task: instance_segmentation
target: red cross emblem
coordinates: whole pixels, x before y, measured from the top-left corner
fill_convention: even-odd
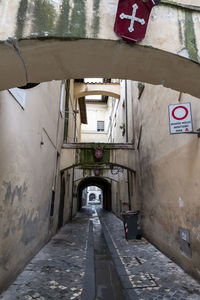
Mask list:
[[[95,149],[95,156],[97,159],[101,159],[103,156],[103,148],[99,148],[101,147]]]
[[[95,176],[99,176],[100,174],[100,169],[94,169],[94,174]]]
[[[134,41],[134,42],[142,40],[145,36],[150,15],[152,8],[160,2],[160,0],[119,0],[117,14],[115,22],[114,31],[119,35],[125,40],[130,41]]]

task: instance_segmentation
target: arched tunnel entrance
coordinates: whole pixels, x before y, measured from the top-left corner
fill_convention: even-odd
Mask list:
[[[102,190],[103,194],[103,201],[102,206],[104,210],[110,211],[112,210],[112,206],[111,187],[111,183],[107,180],[102,177],[88,177],[82,180],[81,180],[77,188],[77,197],[78,209],[80,210],[82,206],[82,191],[86,188],[90,186],[96,186],[100,188]]]

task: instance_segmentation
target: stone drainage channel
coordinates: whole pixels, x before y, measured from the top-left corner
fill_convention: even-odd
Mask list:
[[[137,299],[137,295],[132,293],[131,297],[129,296],[128,289],[133,287],[132,286],[127,273],[120,259],[116,249],[110,236],[103,219],[100,214],[100,210],[94,206],[92,206],[92,216],[90,219],[90,225],[87,249],[86,268],[85,278],[83,291],[82,296],[82,300],[98,300],[102,299],[103,300],[108,299],[110,300]]]
[[[33,299],[44,300],[52,300],[56,299],[65,300],[81,299],[94,300],[102,299],[107,300],[117,299],[162,300],[200,300],[200,285],[167,257],[144,239],[131,241],[126,241],[124,237],[124,232],[121,220],[111,213],[96,206],[92,210],[91,206],[82,209],[72,221],[62,227],[60,230],[51,240],[30,262],[7,290],[0,295],[0,299],[5,300],[29,300]]]

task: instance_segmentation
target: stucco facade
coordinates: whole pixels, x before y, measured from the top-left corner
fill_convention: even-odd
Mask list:
[[[154,244],[179,264],[186,270],[198,278],[200,274],[200,259],[199,255],[200,243],[199,236],[200,232],[199,221],[200,204],[199,203],[199,185],[198,181],[199,175],[199,139],[197,135],[181,134],[170,135],[169,130],[169,126],[168,105],[187,102],[191,102],[194,130],[200,127],[199,117],[200,109],[199,99],[193,97],[187,94],[183,94],[161,87],[157,87],[146,84],[143,92],[140,98],[138,96],[138,83],[131,83],[132,91],[132,96],[134,100],[134,126],[136,157],[137,164],[136,173],[136,194],[137,204],[141,209],[143,217],[143,227],[144,235]],[[189,234],[188,249],[180,249],[183,237],[181,235],[182,230],[186,230]]]
[[[62,116],[62,109],[64,109],[64,102],[61,101],[61,87],[62,83],[58,80],[50,83],[44,83],[28,90],[23,90],[25,94],[25,104],[23,109],[8,90],[0,93],[0,137],[1,143],[0,202],[0,212],[1,216],[0,221],[0,238],[1,242],[0,253],[0,289],[6,286],[41,247],[57,231],[57,214],[59,202],[60,179],[59,170],[59,158],[62,141],[64,119]],[[51,214],[53,194],[55,194],[54,207],[54,212]],[[59,106],[63,103],[63,108]]]
[[[91,104],[86,102],[87,115],[88,123],[86,124],[82,124],[81,129],[81,142],[108,142],[108,125],[109,121],[108,119],[107,104],[98,104],[100,103],[95,104]],[[102,131],[98,131],[97,124],[98,121],[103,122],[103,129]]]

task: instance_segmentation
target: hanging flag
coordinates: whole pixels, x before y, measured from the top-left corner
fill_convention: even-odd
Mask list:
[[[119,35],[125,40],[134,42],[143,40],[146,34],[146,32],[151,11],[154,6],[159,4],[160,0],[119,0],[118,8],[115,22],[114,31]]]
[[[94,152],[95,158],[99,159],[103,158],[103,148],[99,147],[95,148],[95,154]]]
[[[95,176],[99,176],[100,174],[100,169],[94,169],[94,174]]]

